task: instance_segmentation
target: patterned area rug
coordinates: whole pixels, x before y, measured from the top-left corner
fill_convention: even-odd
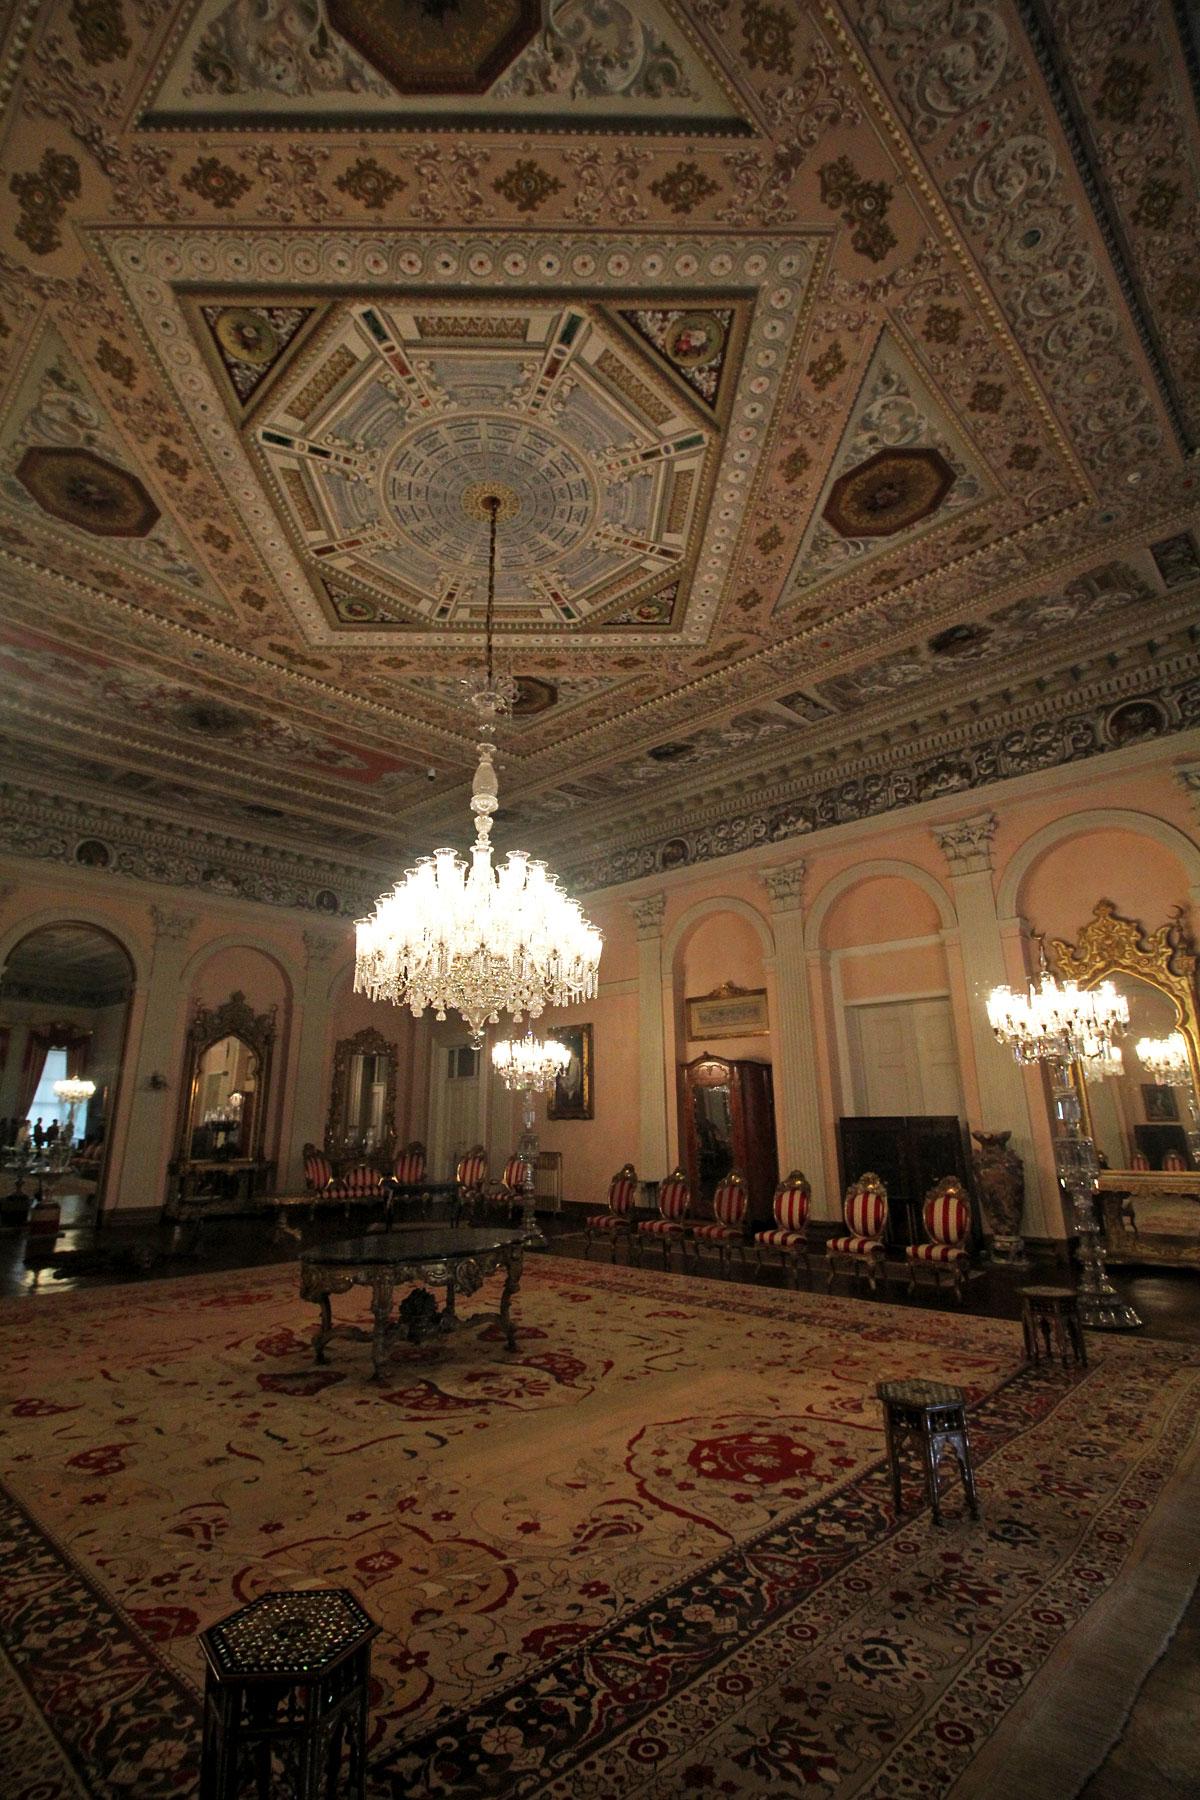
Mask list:
[[[1174,1346],[1094,1338],[1088,1375],[1023,1371],[1016,1325],[536,1258],[517,1299],[518,1351],[490,1324],[397,1356],[383,1385],[370,1384],[367,1345],[334,1339],[328,1368],[314,1368],[306,1343],[316,1312],[298,1300],[295,1269],[155,1283],[117,1292],[10,1302],[0,1309],[0,1646],[0,1749],[25,1780],[12,1799],[186,1795],[195,1791],[201,1666],[195,1632],[263,1590],[348,1584],[384,1626],[374,1660],[372,1794],[383,1797],[768,1795],[816,1788],[839,1799],[1002,1792],[995,1763],[1014,1771],[1034,1737],[1036,1756],[1014,1792],[1065,1800],[1092,1771],[1185,1603],[1200,1542],[1194,1491],[1183,1505],[1200,1411],[1200,1355]],[[968,1393],[983,1516],[973,1525],[947,1475],[947,1528],[935,1530],[914,1481],[894,1519],[874,1383],[915,1373],[952,1381]],[[1105,1660],[1104,1609],[1115,1608],[1121,1653]],[[335,1301],[335,1315],[370,1322],[361,1293]]]

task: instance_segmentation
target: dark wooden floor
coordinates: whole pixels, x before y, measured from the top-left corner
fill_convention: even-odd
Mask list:
[[[36,1297],[52,1292],[92,1290],[122,1282],[285,1263],[297,1257],[296,1239],[281,1237],[269,1218],[211,1221],[196,1244],[186,1245],[176,1227],[157,1225],[132,1227],[110,1224],[96,1232],[85,1203],[66,1196],[54,1267],[29,1267],[24,1231],[0,1231],[0,1297]],[[1199,1800],[1200,1788],[1200,1589],[1196,1590],[1176,1634],[1141,1689],[1121,1737],[1078,1800]],[[1112,1270],[1114,1285],[1142,1316],[1144,1336],[1200,1345],[1200,1270]],[[1048,1261],[1022,1273],[984,1269],[970,1281],[964,1310],[979,1316],[1017,1319],[1020,1315],[1019,1287],[1032,1280],[1063,1279],[1063,1269]],[[855,1294],[866,1305],[885,1303],[954,1311],[957,1306],[948,1290],[923,1289],[911,1299],[904,1282],[897,1280],[872,1297],[864,1287],[843,1279],[835,1282],[834,1292]],[[584,1240],[578,1219],[568,1216],[541,1220],[547,1239],[544,1254],[577,1258],[583,1254]],[[358,1232],[335,1214],[303,1227],[305,1239],[331,1240]],[[734,1305],[739,1280],[755,1278],[738,1274],[728,1285]],[[779,1275],[771,1270],[760,1281],[778,1285]],[[700,1278],[721,1279],[710,1264]],[[659,1253],[652,1248],[646,1264],[656,1267]],[[1031,1795],[1029,1800],[1059,1800],[1058,1796]]]

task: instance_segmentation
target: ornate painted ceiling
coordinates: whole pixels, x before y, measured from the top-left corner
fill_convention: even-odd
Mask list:
[[[496,649],[520,687],[514,718],[500,727],[501,849],[509,830],[592,886],[808,831],[1200,723],[1200,141],[1198,53],[1183,0],[862,0],[839,7],[810,0],[392,0],[32,0],[8,8],[0,51],[0,702],[0,840],[13,848],[323,911],[350,910],[402,856],[465,836],[474,726],[460,691],[482,656],[488,524],[479,496],[500,490]]]

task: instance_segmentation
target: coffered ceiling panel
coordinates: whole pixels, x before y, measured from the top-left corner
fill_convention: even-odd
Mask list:
[[[1199,717],[1200,139],[1192,54],[1173,0],[958,0],[918,7],[901,0],[556,0],[448,7],[325,0],[29,0],[5,18],[0,149],[0,739],[11,780],[0,791],[0,843],[75,851],[74,820],[89,863],[293,905],[352,910],[400,857],[464,835],[475,725],[461,695],[483,652],[488,487],[498,490],[497,657],[519,685],[515,717],[499,726],[499,824],[589,883],[626,878],[1192,727]],[[196,832],[203,857],[153,849]]]

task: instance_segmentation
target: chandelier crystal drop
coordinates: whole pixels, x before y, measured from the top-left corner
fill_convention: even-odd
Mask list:
[[[1079,1059],[1080,1067],[1085,1078],[1092,1081],[1120,1078],[1124,1073],[1123,1055],[1121,1049],[1111,1041],[1107,1043],[1088,1038],[1085,1042],[1083,1051]]]
[[[1136,1043],[1136,1054],[1141,1067],[1160,1085],[1180,1085],[1190,1079],[1191,1069],[1187,1043],[1182,1032],[1177,1031],[1162,1038],[1143,1037]]]
[[[596,997],[602,937],[544,864],[519,851],[511,851],[502,865],[493,866],[490,833],[499,798],[494,744],[487,735],[476,745],[478,757],[470,804],[477,832],[469,864],[448,847],[419,860],[358,926],[354,991],[410,1007],[415,1017],[431,1006],[441,1021],[452,1008],[463,1016],[478,1047],[486,1025],[507,1011],[515,1021],[540,1015],[547,1006],[567,1006]],[[490,524],[485,678],[470,697],[484,734],[510,706],[511,682],[493,672],[492,651],[496,528],[500,494],[483,497]]]

